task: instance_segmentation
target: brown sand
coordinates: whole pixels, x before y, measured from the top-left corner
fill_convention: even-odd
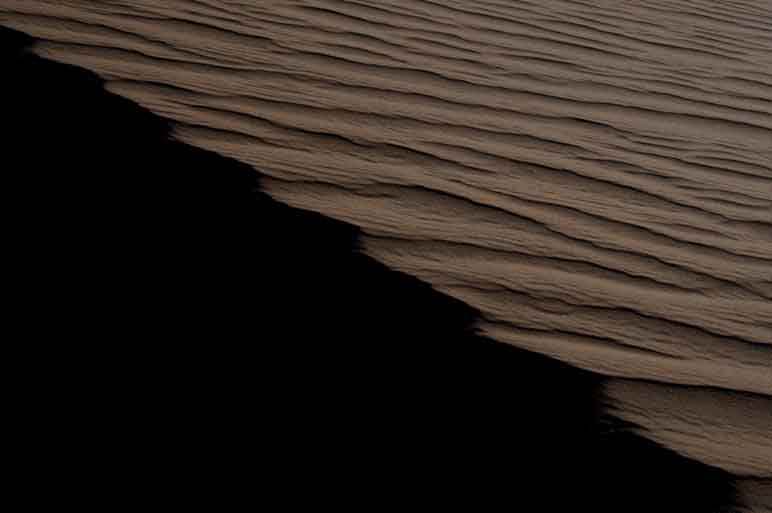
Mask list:
[[[653,1],[355,0],[201,0],[61,1],[2,0],[0,23],[45,40],[35,50],[45,57],[89,68],[108,80],[108,88],[176,122],[180,140],[247,162],[269,175],[267,191],[284,202],[357,224],[366,232],[365,251],[387,265],[416,276],[483,311],[480,330],[493,338],[614,377],[606,392],[621,416],[647,429],[647,436],[692,458],[750,478],[742,488],[753,511],[772,511],[768,480],[772,475],[772,3],[765,1]]]

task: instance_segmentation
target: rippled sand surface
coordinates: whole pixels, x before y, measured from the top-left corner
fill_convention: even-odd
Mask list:
[[[388,266],[417,277],[483,312],[478,328],[489,337],[611,377],[605,390],[619,417],[644,427],[646,435],[677,452],[747,479],[741,488],[750,511],[772,511],[772,222],[772,3],[765,1],[554,1],[456,0],[72,1],[2,0],[0,23],[38,37],[37,54],[92,70],[107,80],[108,89],[176,122],[175,135],[184,142],[246,162],[268,175],[266,191],[281,201],[358,225],[365,232],[364,251]]]

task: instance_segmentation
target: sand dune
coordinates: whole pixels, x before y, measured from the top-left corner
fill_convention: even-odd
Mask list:
[[[695,459],[748,479],[743,491],[750,511],[772,511],[768,481],[772,476],[772,4],[765,1],[627,1],[293,0],[235,1],[211,0],[52,1],[6,0],[0,3],[0,23],[40,38],[36,54],[93,70],[106,79],[108,89],[176,122],[176,136],[184,142],[238,159],[266,173],[265,189],[276,199],[362,227],[365,252],[392,268],[411,274],[483,312],[478,328],[491,338],[609,376],[607,393],[619,417],[639,424],[653,440]]]

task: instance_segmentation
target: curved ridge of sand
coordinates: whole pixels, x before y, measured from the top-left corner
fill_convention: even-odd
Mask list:
[[[655,441],[691,457],[750,479],[772,479],[772,361],[772,6],[767,2],[623,2],[383,1],[281,0],[262,2],[154,0],[89,2],[5,0],[0,7],[0,23],[45,40],[35,47],[39,55],[91,69],[107,80],[109,89],[177,122],[176,136],[185,142],[241,160],[271,175],[265,187],[276,199],[361,226],[366,252],[391,267],[413,275],[482,311],[481,331],[493,338],[611,376],[607,395],[620,416],[640,424]]]

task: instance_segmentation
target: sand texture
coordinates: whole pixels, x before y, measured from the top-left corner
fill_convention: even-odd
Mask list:
[[[748,511],[772,512],[772,223],[772,2],[764,0],[538,1],[480,0],[144,0],[72,1],[1,0],[0,24],[37,37],[36,54],[94,71],[107,81],[107,89],[175,122],[175,135],[183,142],[246,162],[267,175],[265,190],[280,201],[355,224],[365,232],[363,251],[392,268],[414,276],[483,312],[478,329],[487,336],[610,377],[605,391],[616,415],[641,427],[646,437],[689,457],[741,477]]]

